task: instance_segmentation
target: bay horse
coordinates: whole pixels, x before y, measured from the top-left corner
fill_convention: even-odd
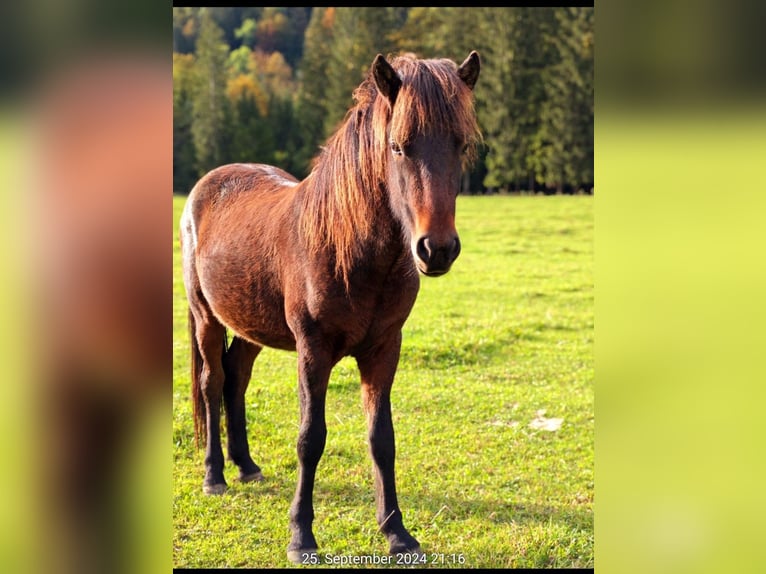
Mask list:
[[[388,61],[378,53],[366,77],[353,94],[356,103],[316,157],[309,175],[302,181],[271,165],[231,164],[214,169],[201,178],[190,193],[181,218],[181,242],[192,351],[192,393],[196,436],[206,438],[204,493],[221,495],[226,489],[220,431],[221,410],[226,410],[228,457],[238,466],[240,481],[264,480],[259,466],[251,459],[246,431],[244,398],[255,359],[263,346],[297,352],[300,412],[297,452],[299,467],[297,486],[290,508],[288,558],[297,563],[318,552],[312,528],[314,475],[326,443],[325,399],[331,370],[342,357],[353,356],[358,365],[374,473],[378,523],[389,544],[390,554],[422,553],[418,542],[404,526],[395,488],[395,444],[389,397],[399,359],[403,326],[415,302],[421,274],[434,277],[447,273],[462,249],[455,226],[455,210],[462,169],[473,159],[481,137],[474,112],[473,89],[480,71],[480,56],[473,50],[460,66],[448,59],[420,59],[401,55]],[[234,335],[227,346],[227,330]]]

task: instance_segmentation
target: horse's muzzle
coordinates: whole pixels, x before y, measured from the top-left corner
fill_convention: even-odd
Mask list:
[[[446,241],[438,242],[433,239],[429,236],[423,236],[418,239],[414,246],[415,261],[419,272],[427,276],[439,276],[448,272],[461,251],[461,245],[458,236],[454,235]]]

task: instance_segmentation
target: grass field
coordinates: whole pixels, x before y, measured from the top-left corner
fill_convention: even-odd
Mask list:
[[[420,296],[404,329],[401,359],[392,397],[397,453],[397,487],[405,524],[422,545],[429,566],[472,568],[565,568],[593,566],[594,419],[593,316],[593,196],[458,197],[457,222],[463,249],[450,274],[436,279],[422,278]],[[174,566],[179,567],[287,567],[288,509],[295,489],[297,470],[295,447],[299,420],[295,353],[265,349],[256,361],[247,398],[249,439],[254,460],[264,469],[265,483],[237,483],[236,469],[227,462],[228,493],[214,498],[202,494],[204,451],[195,449],[190,399],[189,348],[177,229],[184,198],[174,196],[174,391],[173,414],[174,468]],[[346,357],[334,369],[327,397],[328,443],[318,469],[314,500],[316,517],[314,527],[320,555],[342,563],[354,557],[384,557],[388,547],[377,531],[371,465],[366,446],[366,429],[355,362]]]

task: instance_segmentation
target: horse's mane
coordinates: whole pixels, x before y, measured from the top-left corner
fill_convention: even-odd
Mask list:
[[[474,114],[472,92],[457,75],[457,65],[449,59],[421,60],[407,55],[388,60],[402,80],[392,115],[388,101],[377,89],[371,71],[353,94],[356,103],[347,113],[339,129],[331,136],[314,161],[312,170],[305,182],[301,227],[311,253],[328,246],[334,250],[336,271],[347,279],[349,270],[363,243],[371,234],[376,214],[386,207],[385,172],[390,156],[388,144],[389,137],[403,145],[417,133],[427,133],[436,128],[456,137],[467,145],[466,160],[474,160],[477,143],[481,137]]]

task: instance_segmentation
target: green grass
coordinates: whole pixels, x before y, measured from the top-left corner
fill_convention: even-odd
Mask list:
[[[463,250],[449,275],[436,279],[422,278],[419,298],[404,330],[401,358],[392,397],[397,453],[397,488],[406,526],[420,542],[431,566],[474,568],[571,568],[593,566],[594,413],[593,324],[593,197],[459,197],[457,219]],[[264,349],[256,362],[247,398],[248,433],[253,456],[267,477],[264,483],[239,484],[235,469],[227,462],[228,493],[217,498],[202,495],[203,451],[195,450],[191,415],[186,302],[181,276],[177,226],[184,198],[174,197],[174,550],[175,567],[287,567],[288,509],[295,489],[297,470],[295,447],[299,417],[295,353]],[[355,361],[346,357],[333,371],[327,401],[328,439],[315,484],[315,532],[322,556],[384,556],[387,542],[377,531],[371,469]],[[558,431],[536,430],[528,426],[541,410],[545,417],[564,419]]]

